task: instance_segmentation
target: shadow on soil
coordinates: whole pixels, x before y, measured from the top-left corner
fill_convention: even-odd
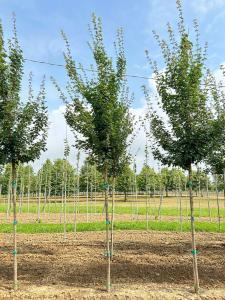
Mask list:
[[[19,280],[28,282],[31,284],[62,284],[74,286],[104,285],[106,276],[106,260],[104,256],[104,243],[99,241],[95,241],[92,243],[61,244],[63,243],[36,245],[30,243],[24,244],[20,244],[18,259],[18,276]],[[155,244],[129,241],[115,242],[115,255],[111,266],[112,282],[121,284],[126,283],[142,284],[159,283],[167,283],[192,284],[192,258],[189,254],[190,250],[190,243],[184,242],[180,243],[168,244],[163,243]],[[202,286],[224,286],[225,278],[225,258],[224,253],[225,247],[224,243],[212,245],[206,243],[202,247],[199,256],[199,275]],[[3,250],[0,254],[0,281],[12,281],[13,271],[12,255],[8,254],[13,250],[8,246],[4,246]]]

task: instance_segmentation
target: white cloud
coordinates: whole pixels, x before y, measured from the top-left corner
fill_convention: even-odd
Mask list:
[[[211,10],[215,8],[216,7],[225,5],[225,0],[194,0],[192,3],[193,8],[197,11],[202,13],[206,13]]]

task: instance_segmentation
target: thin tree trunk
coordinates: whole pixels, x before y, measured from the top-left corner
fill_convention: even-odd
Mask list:
[[[11,208],[11,204],[12,188],[12,176],[10,173],[10,176],[8,184],[8,189],[7,204],[7,220],[9,217]],[[11,172],[12,174],[12,170],[11,168]]]
[[[114,217],[115,201],[115,177],[113,177],[112,192],[112,204],[111,221],[111,261],[113,257],[114,243],[114,227],[113,229],[114,223]]]
[[[111,288],[111,254],[110,249],[109,230],[109,226],[110,224],[108,206],[108,195],[109,191],[108,180],[108,171],[106,166],[104,171],[105,191],[105,206],[106,224],[106,248],[107,266],[107,279],[106,284],[107,292],[110,292]]]
[[[86,222],[89,222],[89,216],[88,212],[89,208],[89,202],[88,204],[89,200],[89,184],[88,169],[88,163],[87,165],[87,175],[86,180],[87,178],[86,193]]]
[[[14,246],[13,252],[14,270],[13,283],[13,287],[16,292],[18,286],[17,277],[17,220],[16,201],[16,163],[14,162],[12,162],[12,193],[13,211],[13,248]]]
[[[149,221],[148,212],[148,190],[147,179],[147,175],[146,178],[146,188],[145,186],[146,194],[146,229],[147,231],[149,226],[148,225]]]
[[[224,186],[224,208],[225,206],[225,167],[223,170],[223,174]]]
[[[95,167],[95,171],[94,176],[95,174],[94,185],[94,189],[95,197],[94,195],[95,203],[95,216],[97,214],[97,210],[96,203],[97,199],[96,198],[96,184],[97,186],[96,177],[96,164]]]
[[[218,218],[219,232],[221,229],[221,220],[220,211],[219,198],[218,183],[218,176],[216,173],[215,177],[216,175],[216,196],[217,206]]]
[[[210,201],[209,193],[208,182],[208,175],[206,179],[207,181],[206,182],[206,186],[207,200],[208,204],[209,218],[210,222],[212,222],[211,212]]]
[[[64,219],[63,217],[64,223],[64,243],[66,239],[66,225],[67,221],[66,210],[67,194],[67,159],[66,162],[64,163],[66,163],[64,181],[64,196],[63,207],[63,211]]]
[[[28,196],[27,201],[27,209],[29,215],[30,209],[30,187],[31,183],[30,178],[31,180],[30,175],[30,168],[28,164],[29,169],[28,172],[29,170],[28,177],[28,189],[27,198]]]
[[[192,245],[193,265],[194,284],[194,286],[195,293],[197,293],[199,292],[199,279],[198,274],[197,255],[195,238],[195,231],[194,212],[193,198],[192,183],[192,167],[190,163],[189,170],[189,191],[190,205],[191,223],[191,227]]]
[[[39,185],[38,200],[38,223],[40,223],[40,213],[41,199],[41,194],[42,180],[42,175],[40,172],[39,177]]]
[[[180,213],[180,229],[182,232],[182,225],[183,221],[182,214],[182,199],[181,192],[181,188],[180,175],[178,179],[179,180],[178,187],[178,195],[179,199]]]
[[[77,167],[77,190],[75,202],[75,206],[74,217],[74,233],[76,233],[77,229],[77,213],[78,209],[79,197],[79,173],[78,173],[79,171]]]

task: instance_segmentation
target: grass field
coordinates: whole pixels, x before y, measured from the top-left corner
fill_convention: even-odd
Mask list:
[[[180,209],[179,207],[164,207],[163,204],[159,212],[159,207],[152,205],[148,205],[148,214],[154,216],[158,216],[159,214],[163,216],[180,216],[180,212],[182,216],[190,216],[190,210],[187,206]],[[138,207],[134,203],[132,208],[130,203],[118,203],[115,208],[115,213],[120,215],[125,214],[133,214],[146,215],[146,207],[140,203]],[[89,213],[100,213],[104,212],[103,202],[101,205],[98,202],[96,206],[92,205],[94,204],[89,205],[87,210],[87,206],[83,204],[78,206],[78,212],[81,213]],[[50,213],[59,213],[62,211],[62,207],[60,203],[55,204],[51,203],[45,207],[45,212]],[[194,213],[195,217],[209,217],[209,209],[206,207],[200,207],[200,208],[196,205]],[[218,208],[212,206],[211,210],[211,217],[217,218],[218,214]],[[67,213],[74,213],[74,204],[67,204],[66,209]],[[19,206],[17,206],[17,212],[21,211],[21,213],[28,213],[28,209],[27,205],[23,205],[20,210]],[[29,208],[29,213],[37,213],[37,205],[32,204]],[[220,214],[221,218],[225,218],[225,208],[221,204],[220,210]],[[0,213],[3,213],[7,211],[7,206],[3,204],[0,204]],[[44,211],[44,207],[45,206],[41,205],[40,210],[42,212]],[[111,207],[109,207],[109,211],[111,212]]]
[[[17,229],[18,233],[34,234],[35,233],[62,233],[64,229],[63,224],[38,224],[18,224]],[[190,222],[182,222],[182,225],[178,222],[170,222],[160,221],[162,222],[148,221],[148,230],[163,231],[181,231],[186,232],[190,231]],[[114,223],[114,230],[146,230],[146,222],[141,221],[135,222],[118,222]],[[221,224],[220,231],[217,223],[213,223],[201,222],[196,222],[195,225],[196,231],[201,232],[216,232],[225,233],[225,224]],[[77,232],[92,231],[101,231],[105,230],[105,222],[91,222],[89,223],[77,223]],[[12,225],[8,224],[2,224],[0,227],[0,233],[8,233],[12,232]],[[67,232],[74,232],[74,224],[67,224],[66,227]]]

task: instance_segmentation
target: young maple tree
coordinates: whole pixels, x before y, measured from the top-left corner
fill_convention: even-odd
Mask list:
[[[197,21],[193,21],[196,34],[196,40],[194,44],[191,42],[189,34],[185,27],[183,18],[181,1],[177,0],[177,4],[179,15],[178,30],[179,34],[177,39],[170,24],[168,25],[169,41],[162,39],[154,31],[154,35],[161,49],[165,65],[162,72],[158,69],[157,63],[151,60],[147,51],[147,56],[155,75],[159,106],[164,117],[153,108],[152,100],[146,88],[144,90],[151,107],[149,114],[151,127],[151,132],[154,141],[153,146],[153,156],[165,165],[171,165],[180,167],[189,172],[189,186],[191,218],[192,248],[195,292],[197,293],[199,289],[199,284],[197,263],[193,209],[192,180],[192,166],[203,161],[208,154],[213,152],[216,147],[218,138],[220,138],[222,129],[221,120],[217,115],[213,113],[208,104],[210,87],[206,79],[205,64],[206,59],[205,48],[200,47]]]
[[[45,88],[44,81],[42,82],[38,96],[34,99],[32,88],[32,75],[30,75],[29,84],[29,95],[27,101],[22,102],[20,95],[23,70],[23,54],[18,41],[14,17],[14,33],[13,37],[9,42],[9,47],[7,52],[4,47],[3,29],[0,23],[0,164],[10,163],[12,167],[12,194],[13,210],[14,248],[13,252],[14,258],[14,289],[17,290],[17,244],[16,231],[17,227],[16,204],[16,179],[17,167],[19,163],[27,163],[40,157],[41,151],[46,150],[46,144],[48,121],[48,117],[45,102]]]
[[[68,89],[68,93],[71,97],[71,102],[68,102],[65,96],[61,91],[56,82],[54,81],[61,94],[62,99],[66,101],[66,108],[65,117],[68,124],[75,133],[77,147],[84,150],[89,153],[104,177],[105,195],[106,229],[106,255],[108,260],[107,275],[107,290],[110,291],[110,265],[111,255],[109,237],[109,227],[110,223],[108,207],[109,175],[116,176],[123,163],[128,143],[128,138],[132,131],[132,119],[129,110],[130,100],[125,80],[126,62],[124,54],[122,30],[118,30],[117,39],[115,46],[116,51],[115,66],[113,63],[113,59],[109,57],[104,46],[101,19],[93,15],[90,30],[92,41],[89,45],[95,62],[96,69],[91,66],[91,76],[87,75],[82,65],[76,63],[72,56],[69,43],[64,33],[63,36],[66,43],[67,50],[64,55],[66,64],[66,68],[69,79]]]

